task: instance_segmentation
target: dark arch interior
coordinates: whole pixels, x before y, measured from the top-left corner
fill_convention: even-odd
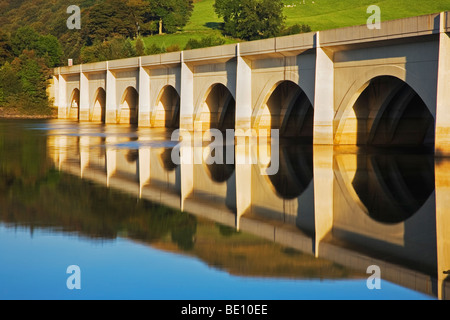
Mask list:
[[[101,107],[100,114],[100,118],[99,120],[104,123],[105,122],[106,114],[106,92],[103,88],[99,88],[97,91],[97,94],[94,103],[94,109],[97,102],[98,101]]]
[[[371,80],[369,85],[362,93],[356,102],[354,108],[358,121],[358,144],[364,144],[376,146],[405,146],[432,145],[434,142],[434,119],[423,100],[420,97],[410,86],[400,79],[390,76],[381,76]]]
[[[210,113],[210,124],[211,128],[215,128],[223,131],[227,129],[235,129],[235,101],[230,91],[222,84],[215,84],[212,88],[206,99],[206,103],[208,106]]]
[[[131,87],[128,87],[125,91],[123,99],[122,104],[126,102],[128,104],[129,108],[129,115],[126,116],[129,117],[129,123],[132,124],[137,124],[138,120],[138,111],[139,95],[135,88]]]
[[[306,189],[313,179],[313,150],[312,145],[304,144],[283,144],[280,146],[279,157],[279,169],[275,175],[270,175],[268,176],[278,195],[285,199],[294,199],[301,195]]]
[[[178,128],[180,120],[180,97],[178,93],[174,87],[170,86],[166,86],[163,90],[160,100],[164,108],[165,114],[165,122],[164,126],[167,128]]]
[[[271,129],[280,129],[280,137],[289,138],[293,138],[307,142],[312,144],[313,138],[313,119],[314,111],[311,103],[303,90],[296,84],[290,81],[283,81],[278,85],[269,98],[267,103],[271,116]]]
[[[431,195],[435,188],[434,163],[433,155],[426,152],[420,153],[416,150],[412,152],[398,150],[398,152],[389,154],[385,152],[381,153],[363,154],[358,155],[358,165],[356,174],[352,182],[353,187],[362,202],[368,210],[368,215],[375,220],[382,223],[398,223],[404,221],[415,214],[424,204]]]
[[[80,92],[78,88],[75,88],[72,92],[70,104],[71,109],[73,107],[79,108],[80,96]],[[75,102],[76,104],[73,103]]]

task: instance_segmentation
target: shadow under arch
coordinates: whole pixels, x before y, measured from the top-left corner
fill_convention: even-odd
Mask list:
[[[94,96],[94,100],[92,109],[91,110],[91,115],[90,117],[92,122],[100,122],[105,123],[106,111],[106,90],[101,87],[99,88],[98,88]]]
[[[261,106],[255,127],[259,129],[276,129],[280,130],[280,137],[300,140],[309,143],[313,142],[313,122],[314,110],[311,102],[304,91],[295,83],[289,80],[284,80],[276,84],[267,97],[265,103]]]
[[[123,124],[123,123],[130,124],[137,124],[138,120],[138,113],[139,95],[136,89],[130,86],[126,88],[122,96],[121,101],[118,112],[118,121],[116,122]]]
[[[404,81],[394,76],[375,76],[358,91],[361,92],[354,102],[349,112],[339,125],[337,136],[337,140],[342,144],[370,145],[375,146],[407,146],[434,145],[434,118],[426,104],[415,90]]]
[[[79,109],[80,101],[80,91],[78,88],[74,88],[72,92],[69,101],[69,119],[78,120],[79,118],[79,113],[80,107]]]
[[[205,99],[196,112],[195,128],[205,131],[211,128],[215,128],[224,131],[227,129],[235,129],[235,100],[229,89],[224,85],[220,83],[216,83],[211,86],[208,91]]]
[[[393,224],[404,222],[418,212],[433,193],[435,189],[434,160],[433,154],[426,152],[420,153],[415,150],[402,150],[388,153],[384,149],[383,152],[373,152],[366,154],[357,154],[357,169],[351,184],[357,195],[366,209],[366,214],[376,221],[385,224]]]
[[[178,93],[174,87],[170,85],[166,85],[161,91],[157,100],[156,105],[156,109],[153,114],[152,125],[154,127],[179,128],[180,116],[180,97]]]

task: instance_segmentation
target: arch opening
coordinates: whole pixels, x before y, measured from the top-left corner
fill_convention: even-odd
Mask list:
[[[358,145],[385,146],[432,146],[434,143],[434,118],[427,106],[417,92],[402,80],[392,76],[380,76],[370,80],[367,86],[362,92],[352,107],[351,114],[345,119],[344,144],[347,137],[355,136],[353,140]]]
[[[100,122],[105,123],[106,109],[106,92],[103,88],[99,88],[96,93],[93,105],[91,112],[91,121],[96,122]]]
[[[180,97],[178,93],[174,87],[169,85],[169,86],[164,87],[157,102],[156,109],[154,113],[153,120],[153,127],[178,128],[180,120]]]
[[[71,94],[69,108],[69,119],[71,119],[75,120],[79,119],[79,112],[80,96],[80,92],[78,88],[75,88],[72,92]]]
[[[122,97],[121,102],[119,109],[118,116],[118,123],[137,124],[138,120],[138,110],[139,96],[135,88],[131,87],[127,87]]]
[[[197,113],[196,128],[205,131],[211,128],[215,128],[224,131],[227,129],[235,129],[235,99],[227,87],[222,84],[214,84],[211,88],[201,107],[201,110]]]
[[[281,138],[286,138],[300,140],[311,144],[313,140],[313,120],[314,112],[312,104],[303,90],[295,83],[291,81],[281,81],[275,88],[270,95],[263,107],[263,111],[258,126],[261,129],[278,129]]]

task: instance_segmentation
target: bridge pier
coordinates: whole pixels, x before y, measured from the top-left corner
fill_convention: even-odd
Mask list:
[[[80,73],[80,95],[79,116],[79,120],[82,121],[90,121],[90,107],[89,86],[89,82],[87,74],[82,71]]]
[[[150,121],[151,117],[150,94],[150,76],[146,69],[142,67],[141,63],[141,59],[138,60],[140,65],[139,70],[139,95],[138,118],[138,125],[141,127],[151,127]]]
[[[117,113],[116,108],[117,110],[116,87],[116,79],[114,74],[109,68],[106,72],[106,110],[105,123],[109,124],[107,123],[113,124],[117,122]]]
[[[450,34],[448,28],[450,21],[448,11],[447,13],[441,13],[440,18],[439,50],[439,60],[437,85],[436,114],[436,125],[435,148],[437,155],[448,156],[450,155],[450,80]]]
[[[328,51],[320,46],[320,31],[316,35],[317,46],[316,57],[316,72],[314,102],[314,131],[313,138],[314,144],[323,145],[332,145],[334,140],[334,131],[333,127],[334,113],[334,70],[333,53]]]
[[[251,129],[252,121],[252,97],[250,93],[252,86],[252,71],[250,66],[251,62],[242,57],[240,53],[240,46],[238,43],[237,48],[237,68],[236,91],[236,106],[239,106],[239,108],[236,107],[236,117],[235,124],[236,132],[247,132]]]
[[[188,65],[184,60],[184,54],[182,51],[181,56],[181,81],[180,108],[180,129],[191,131],[194,129],[194,91],[194,73]]]
[[[64,76],[65,75],[60,74],[58,78],[58,93],[59,98],[58,107],[58,118],[61,119],[67,119],[67,95],[66,80]]]

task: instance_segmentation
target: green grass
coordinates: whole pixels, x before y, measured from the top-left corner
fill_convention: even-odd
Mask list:
[[[381,21],[393,20],[407,17],[416,16],[450,10],[450,1],[446,0],[435,0],[431,1],[417,0],[386,0],[382,1],[366,0],[345,0],[341,1],[333,0],[306,0],[303,6],[303,0],[296,0],[294,1],[286,0],[284,4],[297,4],[293,7],[284,9],[287,25],[292,25],[297,23],[310,25],[313,31],[317,31],[342,27],[365,24],[370,15],[366,13],[368,6],[373,5],[378,5],[381,10]]]
[[[368,6],[373,5],[378,5],[381,10],[381,17],[382,21],[398,19],[407,17],[416,16],[450,10],[450,0],[384,0],[380,1],[368,0],[305,0],[305,5],[302,0],[285,0],[285,5],[295,5],[295,7],[284,7],[284,13],[286,17],[285,22],[287,26],[298,24],[307,24],[315,31],[365,24],[370,15],[366,13]],[[221,36],[220,30],[218,29],[222,20],[216,15],[213,8],[214,0],[197,0],[194,5],[194,9],[190,20],[181,32],[174,34],[149,36],[143,40],[146,46],[153,44],[166,47],[177,43],[183,50],[190,37],[198,40],[203,37],[212,35]],[[237,42],[239,40],[225,37],[226,43],[232,43]]]
[[[228,37],[224,37],[219,29],[219,25],[222,20],[218,17],[214,11],[213,6],[215,0],[196,0],[193,12],[189,22],[182,30],[184,31],[173,34],[167,34],[150,36],[143,39],[146,47],[155,44],[160,47],[168,47],[177,43],[181,49],[183,49],[190,38],[198,40],[204,37],[213,36],[224,38],[226,44],[238,42],[238,40]]]

